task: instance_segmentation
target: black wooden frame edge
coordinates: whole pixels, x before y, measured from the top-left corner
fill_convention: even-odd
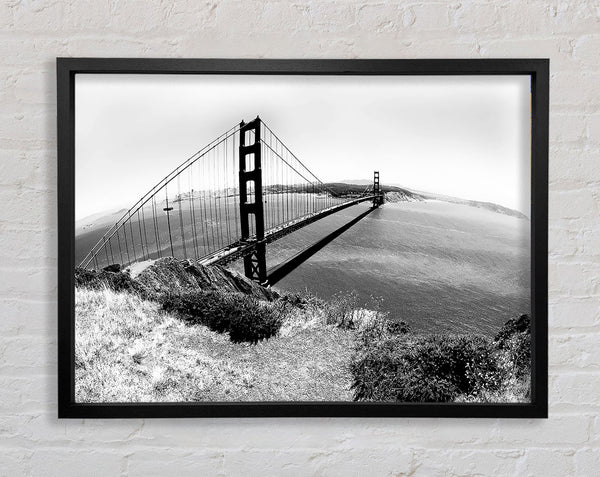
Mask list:
[[[109,58],[57,58],[58,228],[58,418],[143,418],[192,417],[409,417],[548,418],[548,350],[547,295],[548,204],[549,60],[541,58],[497,59],[420,59],[406,60],[384,59],[363,60],[215,59]],[[211,74],[345,75],[492,75],[530,74],[532,79],[531,229],[532,291],[532,402],[523,404],[389,403],[346,403],[324,402],[176,403],[141,404],[127,403],[90,404],[74,402],[74,190],[75,186],[74,127],[74,75],[78,73]]]

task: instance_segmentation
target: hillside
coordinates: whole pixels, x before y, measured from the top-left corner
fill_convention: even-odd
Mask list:
[[[248,299],[260,299],[261,306],[274,308],[276,304],[288,303],[277,293],[263,288],[241,276],[220,267],[203,267],[171,259],[162,259],[151,264],[133,276],[129,271],[99,272],[76,270],[76,399],[85,402],[128,401],[180,401],[317,400],[352,400],[351,373],[347,364],[350,360],[355,339],[354,333],[334,326],[322,326],[324,315],[317,302],[298,301],[295,306],[286,305],[285,319],[281,324],[276,338],[260,341],[256,344],[232,342],[227,334],[185,319],[182,314],[164,309],[165,298],[173,294],[198,293],[216,293],[220,296],[231,297],[239,304]]]
[[[261,297],[252,283],[225,270],[171,260],[158,261],[146,266],[133,277],[130,271],[77,271],[75,322],[75,392],[77,402],[267,401],[274,400],[307,401],[421,401],[515,402],[529,400],[529,320],[527,316],[508,322],[493,340],[480,335],[433,335],[411,334],[405,322],[388,322],[384,313],[360,309],[353,293],[324,302],[309,296],[269,293]]]
[[[528,217],[519,211],[502,206],[494,203],[457,198],[457,197],[446,196],[428,193],[420,193],[425,199],[436,200],[479,208],[485,209],[496,213],[523,219],[528,220]]]
[[[163,311],[158,303],[142,299],[130,293],[80,288],[76,294],[76,399],[80,402],[141,401],[145,402],[190,401],[351,400],[351,374],[346,364],[350,359],[354,336],[351,332],[334,328],[314,329],[311,323],[300,316],[296,327],[290,319],[278,338],[259,342],[255,345],[231,342],[226,334],[215,332],[205,326],[189,324],[175,314]]]
[[[372,182],[365,184],[361,183],[357,184],[342,182],[335,182],[331,183],[326,183],[325,186],[335,194],[342,195],[350,195],[363,193],[367,187],[372,186]],[[395,194],[403,196],[408,200],[423,200],[425,197],[421,194],[409,190],[404,188],[382,184],[381,189],[384,193],[393,195]],[[362,180],[357,182],[363,182]]]

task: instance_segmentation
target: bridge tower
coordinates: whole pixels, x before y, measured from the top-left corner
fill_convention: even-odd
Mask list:
[[[375,197],[373,199],[373,207],[378,207],[383,204],[384,200],[384,196],[383,192],[380,187],[379,171],[374,171],[373,193]]]
[[[241,230],[241,241],[250,241],[251,222],[255,233],[256,243],[250,254],[244,256],[244,266],[245,276],[263,285],[267,285],[266,250],[264,219],[264,210],[262,184],[261,149],[261,121],[258,116],[247,124],[243,120],[240,124],[239,167],[239,186]],[[253,188],[249,187],[249,183],[253,183]]]

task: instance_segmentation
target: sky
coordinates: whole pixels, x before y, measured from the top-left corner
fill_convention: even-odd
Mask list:
[[[530,76],[310,76],[132,75],[77,74],[76,79],[75,114],[76,156],[76,220],[96,213],[130,207],[159,180],[215,138],[243,120],[249,121],[258,115],[304,164],[324,182],[373,178],[373,170],[379,170],[382,184],[400,185],[411,189],[495,203],[530,214]]]

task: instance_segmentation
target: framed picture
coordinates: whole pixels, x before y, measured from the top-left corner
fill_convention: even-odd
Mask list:
[[[274,60],[58,58],[57,63],[58,119],[59,323],[59,418],[306,416],[354,417],[547,417],[547,228],[549,63],[547,59],[413,60]]]

